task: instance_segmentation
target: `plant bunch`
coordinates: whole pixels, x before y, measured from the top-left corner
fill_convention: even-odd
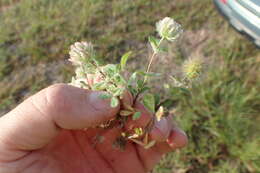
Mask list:
[[[128,52],[123,55],[119,64],[114,64],[100,65],[93,46],[90,42],[77,42],[71,46],[70,55],[70,61],[76,66],[75,75],[72,79],[71,84],[78,87],[98,91],[105,91],[99,96],[103,99],[110,99],[111,107],[116,107],[120,105],[120,111],[116,118],[110,121],[106,124],[101,124],[100,127],[104,128],[113,127],[113,121],[117,121],[121,123],[123,128],[124,124],[130,119],[135,120],[140,119],[141,113],[133,108],[133,106],[137,101],[142,102],[147,109],[152,112],[154,116],[146,128],[134,128],[131,132],[127,131],[123,132],[119,138],[119,140],[130,140],[147,148],[149,148],[155,144],[155,141],[150,141],[148,135],[154,124],[154,121],[160,121],[161,117],[168,115],[168,111],[163,107],[163,101],[160,100],[160,95],[151,93],[151,87],[148,83],[148,80],[152,77],[160,76],[160,74],[151,72],[151,67],[155,59],[163,52],[167,52],[164,42],[172,42],[178,39],[183,31],[181,25],[174,21],[172,18],[167,17],[156,23],[156,28],[159,38],[151,36],[148,39],[153,51],[146,68],[146,71],[137,70],[131,74],[129,78],[123,76],[126,69],[127,61],[133,52]],[[201,71],[201,62],[197,59],[195,60],[188,60],[183,66],[184,77],[180,80],[172,76],[174,87],[189,88],[191,81],[197,79]],[[121,101],[127,93],[133,97],[133,103],[126,103]]]

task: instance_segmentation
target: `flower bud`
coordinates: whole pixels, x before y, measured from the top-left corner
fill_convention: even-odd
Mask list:
[[[156,27],[157,31],[161,37],[167,39],[169,41],[175,41],[180,35],[183,31],[181,25],[176,22],[171,18],[169,17],[165,17],[165,18],[156,23]]]
[[[186,78],[190,80],[197,79],[201,73],[202,71],[202,60],[198,58],[192,58],[194,59],[189,59],[184,62],[183,66],[183,70],[185,77]]]

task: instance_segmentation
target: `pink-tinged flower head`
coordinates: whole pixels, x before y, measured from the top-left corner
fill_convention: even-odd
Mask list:
[[[70,53],[70,57],[69,61],[70,61],[75,65],[82,65],[82,64],[85,60],[86,59],[92,56],[94,53],[93,45],[91,43],[85,42],[76,42],[75,44],[71,45],[69,55]]]

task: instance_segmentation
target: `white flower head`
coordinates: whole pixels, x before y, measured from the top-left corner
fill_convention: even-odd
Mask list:
[[[75,44],[71,45],[70,49],[71,49],[69,53],[70,54],[70,58],[69,61],[70,61],[75,65],[81,65],[84,61],[84,59],[88,58],[92,56],[93,56],[94,52],[93,45],[91,43],[85,42],[76,42]]]
[[[178,23],[174,21],[175,20],[169,17],[165,17],[165,18],[156,23],[156,29],[160,36],[163,38],[167,39],[169,41],[175,41],[180,35],[183,31],[181,25]]]

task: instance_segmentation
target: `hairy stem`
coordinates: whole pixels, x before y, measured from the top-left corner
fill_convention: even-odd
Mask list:
[[[95,66],[104,79],[106,78],[106,76],[102,71],[98,65],[94,62],[90,62],[91,64]],[[110,83],[116,87],[118,86],[112,81],[110,79],[109,82]]]
[[[148,65],[146,71],[146,73],[149,73],[152,63],[155,58],[157,54],[158,53],[154,52],[153,53],[151,57]],[[148,78],[147,74],[144,78],[144,80],[142,86],[139,91],[136,95],[134,99],[134,103],[135,103],[141,93],[140,92],[145,85],[146,81],[147,83]],[[160,47],[160,45],[164,39],[165,38],[161,38],[158,44],[158,47]]]
[[[153,52],[153,53],[150,59],[146,72],[149,72],[150,70],[151,65],[154,59],[156,54],[157,54],[157,52]],[[164,39],[165,38],[161,38],[158,44],[158,47],[160,47],[160,45]]]

